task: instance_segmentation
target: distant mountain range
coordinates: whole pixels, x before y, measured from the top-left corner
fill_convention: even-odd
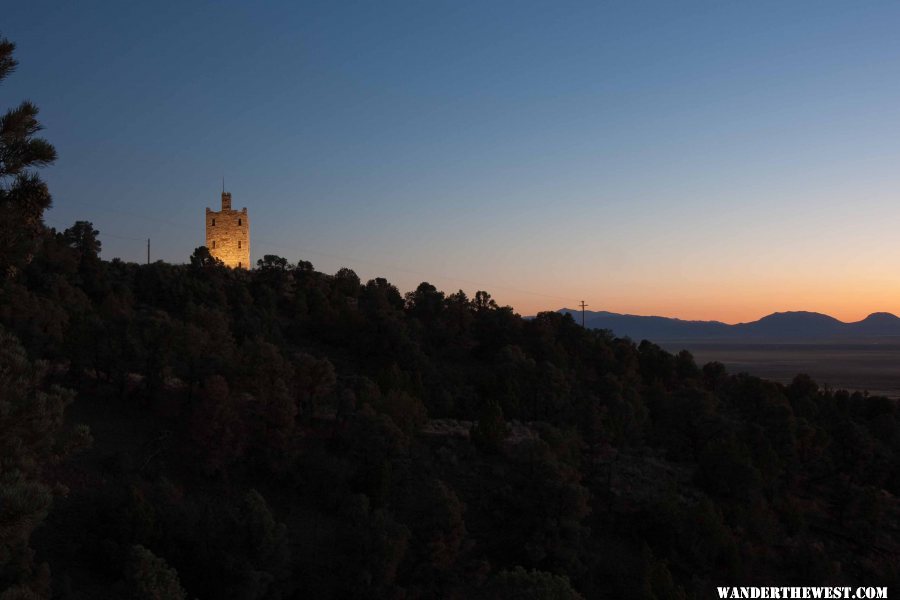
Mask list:
[[[693,321],[655,316],[641,316],[598,311],[585,311],[586,327],[611,330],[617,337],[629,337],[636,341],[647,339],[655,342],[668,340],[721,341],[803,341],[852,340],[900,337],[900,317],[886,312],[873,313],[861,321],[846,323],[825,314],[802,311],[773,313],[756,321],[731,325],[716,321]],[[570,313],[580,324],[581,310],[562,308],[559,313]]]

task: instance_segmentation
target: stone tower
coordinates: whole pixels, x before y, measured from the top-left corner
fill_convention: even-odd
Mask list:
[[[250,268],[250,247],[249,220],[246,206],[239,211],[232,209],[230,193],[223,190],[221,200],[221,211],[214,211],[206,207],[206,246],[214,257],[223,261],[225,265],[231,268]]]

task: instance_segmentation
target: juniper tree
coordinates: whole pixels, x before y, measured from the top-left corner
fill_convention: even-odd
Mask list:
[[[134,600],[184,600],[186,595],[181,585],[176,571],[168,565],[165,560],[155,555],[143,546],[137,545],[131,547],[126,568],[126,582],[130,593],[128,597]]]
[[[55,463],[75,449],[90,444],[90,436],[86,427],[77,428],[72,435],[62,436],[63,411],[74,395],[68,390],[46,384],[46,365],[30,361],[17,338],[0,328],[0,409],[0,589],[7,589],[10,596],[0,593],[0,598],[41,597],[46,590],[47,580],[46,566],[36,567],[30,543],[31,534],[46,516],[51,504],[53,490],[43,479],[44,467]]]

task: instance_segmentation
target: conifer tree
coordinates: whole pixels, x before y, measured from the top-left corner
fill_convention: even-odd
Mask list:
[[[33,254],[35,244],[43,230],[42,215],[51,203],[50,191],[33,169],[51,164],[56,158],[56,151],[50,143],[36,135],[42,128],[37,119],[38,109],[34,104],[26,100],[0,117],[0,273],[8,277],[14,276],[21,265],[29,262]],[[15,70],[17,63],[13,56],[15,45],[5,38],[0,38],[0,83]]]
[[[44,479],[44,468],[58,461],[74,448],[90,443],[88,428],[80,428],[67,440],[62,436],[63,412],[73,395],[70,391],[47,383],[45,364],[30,360],[17,337],[0,328],[0,591],[0,598],[39,598],[48,595],[49,573],[45,565],[36,565],[30,542],[32,533],[44,519],[51,505],[53,489]],[[42,214],[51,202],[49,191],[33,169],[52,163],[57,156],[53,146],[36,135],[42,128],[37,120],[38,108],[30,102],[24,100],[18,107],[8,110],[0,119],[0,287],[30,260],[43,231]],[[5,38],[0,38],[0,82],[16,69],[17,63],[13,56],[15,45]]]

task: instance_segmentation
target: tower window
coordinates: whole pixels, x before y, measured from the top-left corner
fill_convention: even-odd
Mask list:
[[[238,266],[238,268],[242,268],[242,262],[239,261]]]
[[[211,226],[215,226],[216,225],[216,221],[215,218],[213,218],[211,224]]]
[[[239,240],[238,243],[238,248],[241,249],[242,247],[242,241]]]
[[[216,243],[214,239],[212,242],[212,246],[211,246],[214,250],[216,247]]]
[[[242,220],[240,217],[238,220],[238,225],[241,226],[242,224]]]

